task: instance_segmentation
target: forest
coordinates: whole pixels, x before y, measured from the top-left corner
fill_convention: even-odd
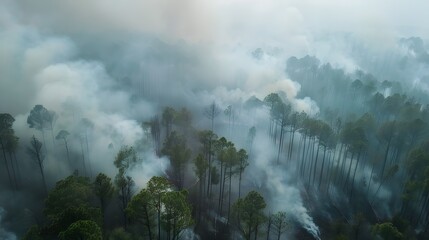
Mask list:
[[[228,240],[283,240],[287,239],[310,240],[427,240],[429,235],[429,40],[426,19],[428,4],[420,1],[393,4],[389,1],[352,0],[345,4],[340,0],[307,1],[268,1],[262,4],[252,0],[188,1],[71,1],[26,1],[0,0],[0,240]]]
[[[284,70],[294,80],[301,84],[303,93],[319,102],[320,113],[312,116],[304,112],[295,111],[284,92],[273,92],[260,99],[252,97],[241,103],[222,108],[214,101],[201,110],[210,129],[198,129],[193,126],[193,113],[186,108],[164,107],[159,113],[140,125],[144,135],[132,145],[106,145],[104,151],[114,152],[114,158],[102,160],[116,168],[114,175],[107,175],[92,164],[92,132],[97,130],[96,124],[86,117],[76,121],[73,130],[59,128],[62,115],[36,104],[25,119],[32,138],[22,139],[15,134],[13,115],[1,113],[2,191],[10,191],[12,200],[31,193],[31,202],[21,212],[27,220],[21,223],[22,239],[196,239],[252,239],[282,239],[287,236],[297,239],[426,239],[429,235],[429,107],[406,95],[398,82],[380,81],[370,74],[360,71],[350,74],[326,64],[321,64],[317,58],[306,56],[302,58],[290,57]],[[162,174],[153,176],[143,185],[136,185],[132,172],[138,175],[138,166],[144,169],[148,150],[158,158],[166,158],[168,166]],[[296,198],[302,198],[302,210],[288,206],[288,197],[281,199],[283,194],[297,194]],[[254,122],[252,126],[242,120],[241,115],[250,116],[262,112],[266,118]],[[60,169],[48,169],[45,161],[59,161],[72,171],[68,173]],[[280,188],[283,180],[298,187],[296,192],[273,188]],[[273,185],[251,182],[258,179],[259,170],[266,175],[260,178],[265,182],[275,181]],[[269,170],[260,170],[261,165],[255,166],[257,158],[265,158],[264,163]],[[29,175],[23,173],[28,167],[33,170]],[[62,176],[54,182],[51,175]],[[313,82],[318,82],[321,87],[315,87]],[[354,101],[347,101],[351,96]]]

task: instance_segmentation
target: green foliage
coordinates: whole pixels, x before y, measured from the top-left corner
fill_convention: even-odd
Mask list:
[[[64,240],[74,240],[78,239],[83,240],[101,240],[102,238],[102,233],[100,227],[94,222],[90,220],[80,220],[72,224],[64,231],[59,234],[59,239]]]
[[[45,209],[44,211],[50,220],[54,220],[58,218],[64,210],[70,207],[88,206],[90,199],[94,196],[91,185],[89,181],[89,178],[72,175],[64,179],[57,182],[55,188],[50,191],[48,196],[45,202]]]
[[[108,239],[109,240],[132,240],[132,235],[124,230],[123,228],[116,228],[109,234]]]
[[[30,227],[30,228],[27,232],[23,237],[22,240],[43,240],[43,239],[40,234],[40,229],[38,225],[34,225]]]
[[[144,189],[132,198],[126,210],[128,216],[135,221],[144,226],[149,239],[154,239],[157,232],[160,237],[161,226],[172,239],[176,239],[182,230],[189,227],[193,224],[191,206],[187,201],[188,191],[175,191],[166,178],[154,176],[149,181],[146,189]],[[154,229],[158,225],[158,232]]]
[[[57,234],[66,229],[73,223],[77,221],[84,220],[90,220],[94,222],[100,227],[102,222],[101,212],[99,208],[95,208],[86,206],[81,206],[75,207],[74,205],[63,210],[52,222],[48,228],[50,233]]]
[[[186,142],[185,138],[181,135],[174,131],[167,137],[167,138],[161,151],[163,155],[165,155],[169,157],[171,165],[173,169],[172,173],[180,189],[183,185],[184,177],[184,172],[185,166],[190,158],[191,154],[191,150],[186,146]]]
[[[156,221],[155,214],[156,216],[156,205],[155,200],[151,194],[147,189],[143,189],[131,199],[126,209],[127,216],[131,219],[140,223],[144,225],[147,231],[148,238],[154,238],[155,233]]]
[[[178,236],[180,232],[186,228],[191,226],[193,223],[191,209],[191,207],[187,201],[187,191],[169,191],[164,194],[162,198],[163,206],[164,207],[163,212],[161,216],[161,223],[167,233],[171,232],[173,237],[171,238],[174,239]]]
[[[122,146],[120,150],[115,158],[114,163],[114,164],[119,170],[120,171],[124,171],[124,172],[137,163],[137,154],[134,148],[130,146]]]
[[[266,206],[265,200],[259,193],[255,191],[251,191],[243,198],[238,199],[233,206],[233,212],[238,222],[238,227],[246,239],[250,239],[251,232],[254,232],[257,226],[265,221],[266,218],[263,212],[263,210]]]
[[[401,240],[405,239],[402,234],[403,233],[399,232],[397,228],[390,222],[384,222],[386,223],[376,224],[374,225],[372,229],[373,234],[376,235],[380,236],[382,239],[387,240]]]
[[[96,178],[93,184],[93,187],[95,195],[99,198],[103,211],[108,200],[112,198],[114,191],[114,187],[110,178],[106,175],[102,173],[99,173],[96,177]]]
[[[202,154],[198,154],[196,158],[194,160],[194,166],[195,164],[194,170],[196,174],[200,180],[201,181],[206,172],[208,168],[208,163],[206,159],[204,158]]]
[[[273,227],[277,230],[279,234],[284,232],[287,230],[288,226],[288,224],[286,212],[282,211],[280,211],[272,215],[272,221]]]

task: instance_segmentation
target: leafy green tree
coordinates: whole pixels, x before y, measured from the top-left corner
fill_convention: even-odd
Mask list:
[[[123,228],[116,228],[110,233],[107,239],[110,240],[133,240],[132,235],[124,230]]]
[[[375,224],[372,229],[373,234],[380,237],[385,240],[403,240],[404,238],[402,233],[398,231],[398,229],[390,222],[384,222],[386,223]]]
[[[207,184],[207,195],[210,199],[211,196],[212,174],[212,158],[214,154],[214,145],[217,140],[218,136],[211,131],[209,130],[203,130],[205,131],[200,131],[198,134],[199,141],[202,145],[202,150],[205,157],[208,161],[208,165]]]
[[[165,142],[162,150],[162,154],[168,156],[170,160],[172,167],[172,173],[177,184],[180,189],[183,188],[183,184],[185,175],[185,170],[186,164],[190,158],[191,154],[191,150],[187,147],[185,138],[181,135],[180,135],[174,130],[167,138]]]
[[[281,235],[288,229],[288,225],[286,212],[281,211],[276,213],[275,213],[272,218],[272,224],[275,231],[277,235],[277,240],[280,240]]]
[[[191,212],[191,207],[187,201],[187,191],[181,190],[183,191],[169,191],[164,194],[162,198],[163,206],[163,212],[161,218],[161,223],[166,231],[168,240],[173,239],[178,239],[180,235],[181,231],[191,226],[193,223]]]
[[[10,140],[11,136],[13,138],[14,134],[14,130],[12,128],[13,123],[15,120],[11,115],[6,113],[2,113],[1,115],[0,113],[0,147],[1,147],[5,163],[5,165],[11,187],[13,187],[14,186],[12,177],[11,172],[9,168],[9,166],[6,155],[7,148],[7,144]],[[15,187],[16,185],[16,180],[15,182]]]
[[[119,198],[121,203],[121,209],[123,213],[124,221],[125,226],[126,226],[128,221],[127,218],[126,211],[125,211],[128,204],[131,199],[134,185],[135,184],[133,180],[130,176],[126,176],[124,171],[120,170],[118,174],[116,176],[114,182],[118,191]]]
[[[108,203],[111,199],[115,190],[111,179],[106,175],[102,173],[99,173],[93,183],[94,194],[98,197],[99,201],[100,201],[101,211],[103,215],[103,222],[106,209]]]
[[[147,232],[147,237],[151,240],[155,238],[155,232],[156,222],[155,218],[156,214],[156,209],[154,204],[154,200],[151,194],[147,189],[143,189],[137,194],[132,198],[127,207],[126,210],[128,216],[135,221],[139,222],[141,224],[146,228]]]
[[[47,235],[53,235],[55,236],[69,228],[71,224],[81,220],[90,220],[101,226],[102,220],[101,210],[98,208],[91,207],[91,201],[94,197],[92,186],[88,178],[75,175],[70,176],[57,182],[54,188],[50,191],[46,200],[44,212],[50,222]]]
[[[70,176],[57,182],[54,188],[50,191],[48,196],[45,202],[45,207],[44,212],[48,218],[53,221],[58,218],[62,213],[62,212],[71,207],[89,206],[90,200],[94,197],[91,185],[89,178],[79,176],[75,175]]]
[[[248,160],[248,156],[245,150],[244,149],[240,149],[237,154],[238,154],[239,168],[239,184],[238,182],[239,187],[239,191],[238,198],[241,198],[241,189],[242,175],[246,167],[249,165]]]
[[[43,240],[43,239],[40,233],[40,229],[38,225],[34,225],[29,228],[29,229],[23,237],[22,240]]]
[[[137,153],[133,147],[129,146],[122,146],[120,150],[116,156],[114,161],[114,165],[120,170],[122,169],[124,172],[135,165],[137,162]]]
[[[115,178],[114,182],[117,188],[119,197],[121,202],[121,209],[123,213],[124,223],[126,227],[127,223],[127,216],[125,211],[129,201],[131,200],[132,190],[134,186],[134,182],[132,178],[127,175],[127,171],[135,165],[138,161],[137,157],[137,153],[133,147],[129,146],[123,146],[118,153],[114,161],[114,165],[118,168],[118,172]]]
[[[154,176],[149,181],[147,185],[147,191],[151,194],[149,195],[153,198],[152,203],[152,204],[155,209],[157,213],[158,238],[158,240],[162,239],[161,238],[161,224],[162,200],[163,196],[166,192],[170,191],[172,187],[171,185],[166,178],[162,177]]]
[[[257,231],[260,224],[264,222],[265,218],[266,218],[263,212],[266,206],[265,200],[259,193],[255,191],[251,191],[243,198],[238,199],[233,206],[233,212],[235,217],[237,221],[238,228],[246,240],[250,240],[252,233],[257,236]]]
[[[59,234],[59,239],[64,240],[100,240],[102,239],[102,235],[100,227],[94,221],[88,220],[80,220],[76,222],[71,224],[67,229]]]
[[[197,213],[199,221],[200,217],[202,209],[202,203],[204,192],[204,188],[207,170],[209,166],[207,161],[202,154],[198,154],[196,158],[194,160],[194,171],[198,178],[199,185],[198,196],[198,211]]]

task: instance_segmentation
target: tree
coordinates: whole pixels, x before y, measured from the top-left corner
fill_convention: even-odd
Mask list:
[[[69,156],[69,152],[67,138],[70,134],[69,132],[65,130],[60,130],[62,131],[59,131],[56,137],[57,140],[63,140],[65,145],[67,157],[67,159],[70,165],[71,163],[71,161]]]
[[[149,181],[147,185],[147,190],[150,194],[153,199],[152,201],[152,205],[155,209],[157,213],[158,238],[158,240],[162,239],[161,238],[161,221],[162,201],[163,195],[168,191],[170,191],[172,186],[171,185],[166,178],[154,176]]]
[[[71,224],[81,220],[90,220],[94,222],[100,227],[102,223],[102,215],[100,209],[98,208],[91,207],[91,202],[94,197],[93,190],[89,178],[83,177],[76,175],[72,175],[57,182],[55,186],[49,193],[46,199],[44,212],[48,219],[50,224],[47,228],[46,234],[55,236],[69,228]]]
[[[202,154],[198,154],[196,158],[194,160],[194,171],[198,178],[199,185],[199,189],[198,194],[199,192],[198,199],[198,219],[199,221],[200,217],[202,209],[202,201],[204,193],[204,188],[207,170],[209,166],[207,161]]]
[[[137,162],[137,153],[133,147],[127,146],[123,146],[118,153],[114,161],[114,165],[118,168],[118,172],[115,178],[114,182],[117,188],[119,193],[119,197],[121,201],[121,209],[123,213],[125,227],[127,225],[127,221],[126,208],[128,203],[131,199],[132,193],[132,189],[134,185],[134,181],[131,177],[127,175],[127,171],[134,166]]]
[[[29,229],[23,237],[22,240],[43,240],[43,239],[40,233],[40,229],[38,225],[34,225],[29,228]]]
[[[133,147],[129,146],[123,146],[118,153],[115,158],[114,163],[115,167],[119,168],[117,169],[122,169],[125,171],[134,166],[137,162],[137,153]]]
[[[31,144],[30,147],[27,148],[27,152],[30,156],[35,161],[39,168],[41,175],[43,183],[43,186],[46,194],[48,193],[47,186],[44,173],[44,168],[43,164],[44,160],[44,155],[42,152],[42,144],[33,134],[33,136],[30,143]]]
[[[252,234],[253,232],[256,237],[257,235],[258,226],[265,220],[265,216],[263,210],[266,206],[265,200],[259,193],[255,191],[251,191],[243,198],[238,199],[234,204],[233,209],[234,215],[237,221],[238,227],[243,236],[246,240],[250,240]]]
[[[189,110],[185,108],[181,108],[180,111],[177,111],[174,118],[173,123],[178,126],[178,130],[181,130],[182,133],[185,137],[186,139],[188,136],[190,128],[191,130],[192,120],[192,114]]]
[[[60,216],[62,212],[71,207],[88,206],[90,201],[94,196],[92,187],[90,182],[88,178],[75,175],[71,175],[64,179],[57,182],[54,188],[50,191],[48,196],[45,202],[45,208],[44,212],[50,220],[55,220]]]
[[[114,187],[110,178],[106,175],[102,173],[99,173],[96,177],[95,181],[93,183],[94,194],[97,196],[100,202],[102,215],[103,215],[103,222],[106,209],[107,204],[111,199],[113,195],[114,191]]]
[[[401,232],[399,232],[397,228],[391,223],[389,222],[384,222],[386,223],[375,224],[372,229],[373,234],[381,237],[385,240],[403,240],[404,238]]]
[[[125,227],[126,227],[128,220],[127,222],[126,208],[128,204],[131,199],[132,194],[132,190],[134,186],[134,182],[133,180],[130,176],[126,176],[124,171],[121,168],[116,176],[114,181],[116,186],[118,190],[118,194],[121,201],[121,209],[123,213]]]
[[[170,134],[171,130],[171,127],[173,122],[175,118],[176,112],[173,108],[169,107],[165,107],[162,116],[162,124],[164,125],[166,132],[166,138],[168,138]]]
[[[182,189],[183,185],[185,174],[185,166],[191,155],[191,151],[186,145],[186,141],[184,137],[180,135],[174,130],[167,138],[165,142],[162,150],[162,154],[169,157],[172,168],[172,173],[176,182],[178,187]]]
[[[277,234],[277,239],[280,240],[281,235],[287,230],[288,226],[286,212],[280,211],[273,215],[272,224],[274,229]]]
[[[6,155],[7,147],[7,143],[11,140],[9,139],[14,138],[14,132],[12,128],[13,123],[15,120],[11,115],[6,113],[2,113],[1,115],[0,113],[0,147],[1,147],[5,163],[5,165],[11,187],[13,188],[14,184],[13,183],[12,177]],[[15,187],[16,185],[16,179],[15,181]]]
[[[241,187],[242,175],[246,167],[249,165],[248,160],[248,156],[245,150],[244,149],[240,149],[238,152],[239,170],[239,193],[238,198],[242,197],[241,196]]]
[[[77,240],[75,239],[84,240],[98,240],[102,239],[102,235],[100,227],[93,221],[89,220],[80,220],[76,222],[71,224],[67,229],[59,234],[59,239],[64,240]]]
[[[28,123],[30,128],[34,128],[42,133],[43,141],[45,145],[45,152],[46,150],[46,144],[44,132],[46,130],[51,130],[52,135],[52,139],[54,142],[53,132],[52,134],[53,128],[53,126],[56,119],[56,115],[55,112],[47,110],[43,105],[35,105],[33,109],[31,110],[29,115],[27,119],[27,123]]]
[[[208,159],[208,164],[207,191],[207,195],[210,199],[211,196],[212,170],[213,169],[212,164],[212,157],[214,153],[214,144],[217,140],[218,136],[211,131],[209,130],[199,131],[198,136],[199,140],[202,145],[202,150],[206,159]]]
[[[162,198],[163,206],[163,212],[161,217],[162,223],[167,234],[167,240],[173,239],[174,240],[179,238],[181,231],[188,227],[190,227],[193,223],[191,212],[191,207],[187,201],[187,191],[184,190],[180,191],[169,191],[164,194]]]
[[[211,131],[214,132],[214,122],[215,118],[219,115],[220,111],[218,107],[214,101],[205,109],[204,110],[204,114],[211,122]]]
[[[89,130],[94,128],[94,123],[90,120],[87,118],[82,118],[79,123],[80,131],[79,139],[80,141],[82,153],[82,158],[85,165],[85,161],[84,146],[83,148],[84,143],[82,142],[85,142],[86,148],[86,152],[89,170],[89,176],[92,177],[92,168],[90,158],[89,150],[88,131]]]
[[[156,225],[155,219],[156,213],[156,209],[153,203],[153,197],[147,189],[143,189],[131,199],[126,209],[127,215],[132,219],[144,225],[147,230],[149,240],[155,239],[155,233],[154,229]]]

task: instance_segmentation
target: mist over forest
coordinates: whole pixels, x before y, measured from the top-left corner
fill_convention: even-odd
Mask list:
[[[0,0],[0,239],[122,240],[289,239],[390,239],[429,239],[429,25],[426,19],[429,4],[422,1],[393,1],[287,0],[283,1],[227,0],[216,1],[200,0],[51,1]]]

